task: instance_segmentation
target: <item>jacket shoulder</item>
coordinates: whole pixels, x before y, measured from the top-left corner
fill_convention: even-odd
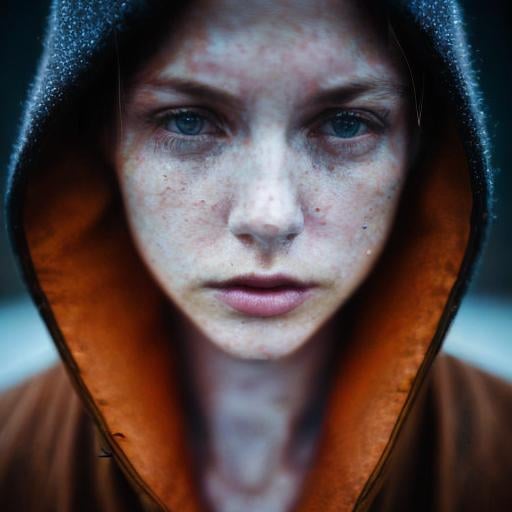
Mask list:
[[[509,483],[512,472],[512,445],[508,439],[512,430],[512,383],[477,368],[452,356],[442,355],[435,366],[430,384],[428,405],[425,410],[431,413],[436,418],[435,427],[436,434],[435,443],[437,457],[438,485],[439,494],[437,500],[440,509],[445,510],[489,511],[512,510],[512,488]]]
[[[101,447],[96,430],[73,387],[63,366],[59,365],[0,395],[0,511],[68,512],[85,510],[106,511],[136,510],[133,494],[112,459],[102,457]]]
[[[0,395],[0,447],[1,461],[10,461],[11,467],[16,465],[16,461],[22,462],[28,454],[32,457],[36,454],[38,459],[53,455],[62,441],[61,436],[63,430],[72,422],[76,424],[84,421],[83,412],[78,399],[69,382],[63,367],[59,365],[33,377]],[[0,467],[0,476],[6,469],[7,465],[2,463]]]
[[[391,455],[383,486],[371,510],[380,511],[388,510],[445,511],[463,511],[467,512],[512,510],[512,488],[509,481],[512,470],[512,445],[508,440],[512,427],[512,383],[477,368],[455,357],[442,353],[437,358],[403,426]]]
[[[453,406],[458,405],[459,413],[477,415],[483,428],[487,431],[497,428],[501,430],[504,422],[512,424],[512,411],[510,407],[512,403],[512,383],[498,376],[491,374],[457,358],[443,353],[438,358],[434,365],[429,385],[431,389],[436,395],[441,404],[451,401]],[[467,411],[460,410],[470,405],[474,406]],[[490,418],[487,413],[493,413]]]
[[[435,409],[440,424],[441,432],[461,434],[461,445],[459,451],[463,451],[464,442],[474,441],[478,440],[481,444],[479,453],[488,452],[503,453],[503,440],[496,437],[497,432],[502,434],[512,427],[512,383],[478,368],[451,355],[443,354],[438,358],[433,366],[430,378],[426,384],[427,401],[431,409]]]
[[[41,429],[41,420],[45,420],[46,425],[51,420],[55,421],[62,420],[63,410],[78,419],[83,412],[78,399],[69,381],[65,371],[62,365],[58,365],[28,379],[15,387],[0,394],[0,430],[3,440],[7,439],[11,440],[20,439],[25,433],[31,436],[37,435],[47,435],[51,428]],[[2,444],[2,449],[6,447]]]
[[[69,461],[63,460],[63,453],[68,450],[73,436],[72,431],[76,429],[83,431],[84,420],[78,398],[75,394],[62,366],[57,366],[28,380],[0,395],[0,500],[2,510],[36,510],[36,501],[42,510],[46,510],[44,503],[56,499],[52,472],[59,473],[58,467],[63,464],[69,465]]]

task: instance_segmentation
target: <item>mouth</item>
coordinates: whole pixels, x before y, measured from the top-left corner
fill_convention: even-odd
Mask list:
[[[240,313],[254,317],[271,317],[285,314],[295,309],[310,297],[315,284],[298,280],[283,274],[278,274],[265,276],[250,274],[223,281],[209,284],[208,286],[217,290],[216,297],[226,305]]]

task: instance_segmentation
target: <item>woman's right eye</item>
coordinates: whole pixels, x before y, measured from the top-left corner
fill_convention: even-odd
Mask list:
[[[219,129],[205,116],[193,111],[181,111],[183,112],[170,113],[164,116],[162,126],[166,131],[189,137],[217,133]]]
[[[176,156],[187,157],[193,156],[198,157],[215,148],[220,148],[228,133],[221,118],[209,110],[196,108],[177,108],[172,110],[170,109],[155,115],[150,118],[153,131],[153,139],[155,143],[155,150],[167,152]]]

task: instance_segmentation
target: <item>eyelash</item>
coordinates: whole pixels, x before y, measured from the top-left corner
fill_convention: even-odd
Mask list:
[[[355,109],[330,109],[306,124],[311,127],[307,129],[308,145],[311,146],[311,142],[320,139],[325,139],[317,143],[325,148],[327,152],[337,156],[344,156],[349,157],[365,154],[376,140],[388,127],[387,117],[389,113],[385,112],[376,113],[368,111]],[[155,150],[162,150],[172,153],[194,156],[210,151],[216,146],[219,147],[219,137],[226,138],[229,134],[226,124],[222,119],[208,110],[192,107],[165,111],[158,114],[149,121],[157,127],[155,138]],[[171,122],[176,122],[181,114],[200,119],[204,123],[210,123],[214,128],[214,132],[209,133],[187,134],[169,130],[166,126]],[[349,137],[343,137],[323,131],[328,123],[332,123],[340,119],[355,121],[364,127],[364,133]]]
[[[326,123],[338,119],[346,119],[355,120],[364,124],[368,130],[378,133],[383,131],[387,126],[386,117],[387,119],[387,112],[380,115],[367,111],[355,109],[333,109],[321,114],[311,124],[314,126],[320,127]]]
[[[223,123],[218,117],[206,110],[191,107],[172,110],[168,110],[150,117],[148,121],[154,126],[156,123],[155,146],[155,150],[162,150],[173,153],[195,154],[199,154],[205,149],[205,145],[214,146],[219,143],[209,134],[187,135],[171,131],[166,128],[166,124],[170,121],[177,118],[181,114],[191,114],[200,118],[216,127],[217,135],[227,134]],[[223,125],[222,129],[219,125]]]

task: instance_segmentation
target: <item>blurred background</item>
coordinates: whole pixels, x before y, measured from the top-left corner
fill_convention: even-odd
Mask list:
[[[475,62],[488,107],[489,125],[494,145],[494,166],[497,171],[496,178],[497,201],[495,207],[496,218],[485,255],[477,276],[449,334],[444,350],[467,360],[480,367],[512,380],[512,100],[512,4],[505,0],[460,0],[466,12],[470,39],[477,56]],[[17,135],[20,116],[27,89],[35,72],[40,54],[49,1],[1,0],[0,5],[0,64],[2,69],[0,84],[0,321],[0,389],[13,385],[28,375],[52,364],[57,357],[51,341],[18,276],[5,234],[2,199],[9,156]]]

